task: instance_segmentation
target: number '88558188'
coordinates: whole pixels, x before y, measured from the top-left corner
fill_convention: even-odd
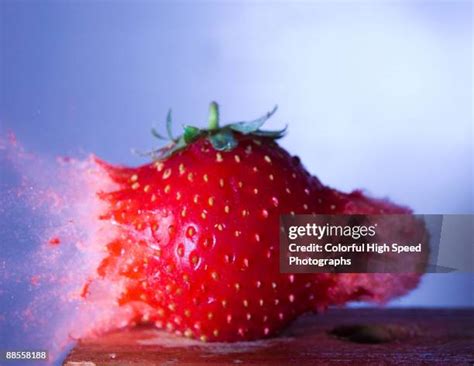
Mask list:
[[[3,359],[6,360],[47,360],[48,358],[48,352],[46,351],[7,351],[3,352]]]

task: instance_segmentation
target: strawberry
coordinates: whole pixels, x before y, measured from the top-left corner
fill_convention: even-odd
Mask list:
[[[117,190],[100,193],[100,198],[109,204],[101,219],[113,221],[119,233],[107,246],[107,255],[98,269],[100,276],[120,279],[126,283],[125,289],[118,299],[119,304],[133,306],[136,321],[149,322],[173,332],[205,341],[234,341],[255,339],[274,335],[302,313],[353,300],[385,301],[394,295],[399,295],[418,284],[418,275],[358,274],[280,274],[279,269],[279,218],[281,214],[353,214],[410,213],[409,209],[366,197],[359,190],[349,194],[339,192],[324,185],[305,170],[298,157],[292,156],[274,141],[283,136],[285,131],[264,131],[260,128],[276,109],[256,121],[219,126],[217,104],[211,103],[208,130],[185,125],[183,135],[164,148],[153,152],[154,162],[137,168],[119,167],[97,160],[117,185]],[[171,116],[169,112],[167,125],[170,137]]]

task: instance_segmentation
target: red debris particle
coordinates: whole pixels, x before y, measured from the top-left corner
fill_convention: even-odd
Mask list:
[[[55,246],[60,244],[61,242],[60,238],[58,237],[54,237],[50,238],[48,243]]]

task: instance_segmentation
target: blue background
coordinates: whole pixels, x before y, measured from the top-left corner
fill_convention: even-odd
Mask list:
[[[102,158],[116,163],[141,164],[144,160],[131,154],[130,147],[146,150],[156,145],[148,132],[153,124],[162,130],[167,109],[173,106],[175,119],[180,123],[202,123],[206,119],[208,102],[215,99],[221,104],[223,121],[250,119],[260,115],[278,103],[281,109],[267,126],[277,128],[289,122],[289,134],[282,142],[284,147],[301,157],[306,167],[325,183],[345,191],[363,187],[371,194],[409,205],[418,213],[473,213],[472,10],[471,1],[405,1],[286,2],[101,2],[95,1],[55,2],[1,1],[0,120],[2,133],[11,129],[28,149],[50,156],[94,152]],[[391,304],[395,306],[473,306],[473,274],[426,275],[418,290]]]

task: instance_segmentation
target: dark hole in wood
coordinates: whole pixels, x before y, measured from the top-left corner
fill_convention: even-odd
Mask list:
[[[398,341],[416,336],[419,332],[416,328],[398,325],[365,324],[366,325],[357,324],[352,325],[344,325],[338,326],[329,331],[329,334],[355,343],[376,344]]]

